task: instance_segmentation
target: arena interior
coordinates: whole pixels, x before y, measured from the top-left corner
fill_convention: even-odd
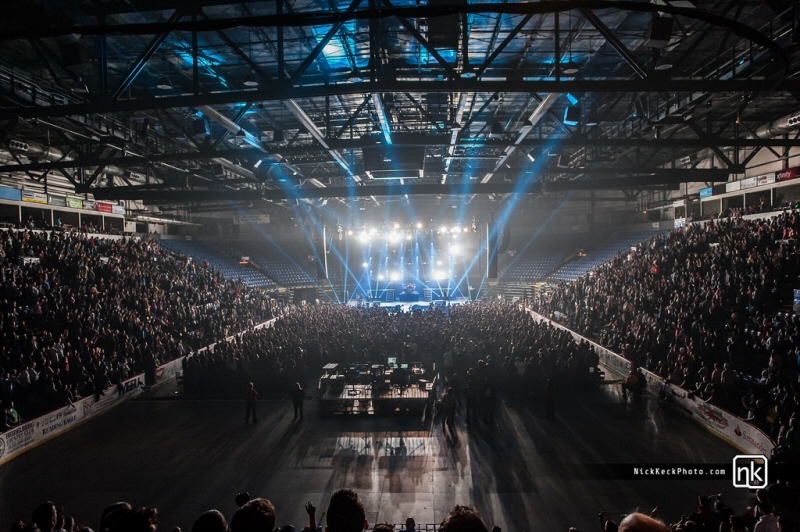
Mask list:
[[[395,532],[795,532],[800,531],[800,171],[800,3],[796,0],[562,0],[469,2],[465,0],[20,0],[0,4],[0,526],[13,532],[257,532]]]

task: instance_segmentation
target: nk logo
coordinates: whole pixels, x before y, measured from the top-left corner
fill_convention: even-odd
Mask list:
[[[768,482],[768,463],[767,458],[763,455],[736,455],[733,459],[733,486],[737,488],[759,489],[767,487]]]

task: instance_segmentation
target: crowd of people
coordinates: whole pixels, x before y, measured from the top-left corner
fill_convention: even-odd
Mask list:
[[[793,289],[799,287],[800,256],[796,235],[800,229],[800,211],[786,211],[757,221],[734,218],[693,225],[656,236],[639,246],[636,252],[625,253],[573,283],[564,283],[529,303],[535,310],[590,338],[661,377],[683,387],[704,400],[746,417],[776,441],[783,439],[798,454],[800,435],[794,428],[800,415],[800,385],[798,381],[798,358],[800,354],[800,316],[790,312]]]
[[[459,405],[465,405],[468,422],[484,420],[491,425],[497,398],[501,388],[507,397],[525,399],[544,392],[548,378],[560,388],[575,388],[588,382],[599,363],[598,357],[588,342],[576,343],[568,333],[544,322],[538,322],[516,304],[491,302],[443,307],[432,306],[408,312],[376,307],[364,308],[342,305],[309,305],[296,308],[271,326],[248,332],[184,359],[184,390],[191,395],[239,395],[247,382],[254,382],[256,389],[274,391],[285,396],[296,381],[305,389],[309,373],[330,362],[386,364],[390,358],[400,363],[420,362],[427,368],[436,368]]]
[[[668,524],[660,519],[658,507],[648,514],[636,512],[621,516],[618,523],[601,512],[598,516],[600,529],[604,532],[797,532],[800,528],[794,512],[796,494],[784,485],[776,484],[769,490],[757,490],[753,505],[736,511],[727,505],[720,495],[699,495],[697,507],[691,509],[674,523]],[[33,510],[29,523],[19,519],[11,525],[11,532],[142,532],[155,532],[158,528],[158,509],[153,507],[136,507],[126,502],[117,502],[105,508],[96,527],[60,512],[52,501],[46,501]],[[212,509],[204,512],[196,518],[190,532],[295,532],[299,527],[290,524],[279,526],[277,509],[267,498],[251,498],[247,492],[237,494],[234,498],[237,508],[228,520],[220,510]],[[386,522],[374,524],[369,523],[365,507],[357,492],[346,487],[333,492],[325,513],[327,518],[325,532],[419,532],[432,529],[410,517],[401,526]],[[477,509],[457,503],[435,529],[439,532],[489,532],[489,529]],[[316,506],[310,501],[303,506],[309,518],[304,530],[313,532],[322,529],[322,523],[317,523]],[[181,526],[172,526],[172,532],[181,532]],[[502,532],[499,526],[493,526],[490,532]],[[570,527],[568,532],[579,532],[578,528]]]
[[[280,310],[264,292],[224,278],[212,269],[166,250],[152,239],[112,239],[75,231],[8,230],[0,231],[0,400],[6,413],[0,423],[0,431],[83,397],[102,394],[111,386],[143,371],[151,383],[157,366],[273,317]]]
[[[294,382],[305,388],[307,376],[327,362],[386,362],[389,358],[439,367],[450,402],[466,405],[466,422],[493,425],[494,402],[501,391],[509,398],[544,397],[550,418],[554,390],[588,383],[600,360],[591,345],[548,323],[536,321],[520,305],[496,302],[430,308],[408,312],[324,304],[295,307],[269,327],[252,328],[282,312],[264,292],[224,278],[213,270],[164,249],[151,239],[104,239],[84,232],[0,231],[0,397],[3,407],[3,429],[85,396],[98,395],[137,372],[153,376],[156,366],[183,357],[184,386],[188,394],[242,393],[244,383],[255,382],[255,388],[289,390]],[[634,367],[642,367],[706,400],[746,417],[777,441],[776,449],[787,461],[798,457],[800,321],[781,306],[798,282],[800,213],[789,211],[764,220],[725,219],[661,234],[583,278],[528,302],[534,309],[629,359]],[[755,507],[735,513],[719,498],[701,498],[697,509],[670,526],[636,512],[617,523],[601,520],[604,530],[635,530],[703,532],[773,531],[792,500],[780,486],[761,492]],[[275,508],[265,499],[246,500],[228,522],[219,511],[205,512],[192,527],[193,532],[274,532]],[[156,532],[157,510],[118,503],[107,508],[100,521],[99,532]],[[330,532],[361,532],[367,527],[361,503],[350,489],[334,493],[327,513]],[[85,529],[48,502],[35,510],[30,523],[16,522],[12,531],[71,532]],[[475,510],[457,505],[440,527],[445,532],[489,532]],[[784,521],[781,531],[797,530],[796,523]],[[310,508],[312,530],[317,527]]]

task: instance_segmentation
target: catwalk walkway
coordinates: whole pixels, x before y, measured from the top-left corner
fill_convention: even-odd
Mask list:
[[[664,519],[676,519],[696,508],[696,495],[720,493],[738,511],[751,501],[747,490],[733,490],[730,481],[618,480],[580,475],[581,464],[646,462],[667,463],[729,463],[736,451],[676,412],[660,409],[654,401],[625,405],[614,387],[603,387],[578,398],[558,397],[555,420],[547,419],[541,403],[508,401],[499,409],[495,427],[466,427],[462,417],[458,420],[456,441],[445,439],[439,423],[423,425],[418,418],[319,418],[315,400],[308,400],[305,420],[294,421],[290,401],[259,402],[259,424],[244,425],[244,401],[196,401],[143,399],[128,403],[37,448],[0,467],[0,512],[5,527],[16,518],[28,520],[34,507],[47,498],[96,531],[101,509],[118,500],[159,507],[161,532],[178,525],[188,532],[195,518],[206,509],[219,508],[229,519],[235,509],[234,496],[240,490],[271,499],[277,507],[278,524],[305,525],[304,504],[311,499],[323,514],[331,492],[346,486],[358,491],[365,503],[369,522],[402,522],[411,515],[420,523],[438,523],[456,502],[477,506],[489,525],[499,524],[505,532],[562,531],[574,525],[584,532],[598,529],[597,514],[603,510],[618,520],[619,514],[659,506]]]

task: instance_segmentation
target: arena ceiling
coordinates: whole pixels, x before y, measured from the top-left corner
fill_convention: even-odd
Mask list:
[[[444,0],[193,0],[21,0],[0,6],[0,175],[34,189],[92,194],[96,199],[136,200],[181,208],[225,206],[227,201],[362,198],[423,194],[499,194],[576,190],[669,190],[687,182],[719,183],[744,172],[748,162],[767,149],[779,160],[800,144],[799,10],[797,1],[553,1],[531,2]]]

